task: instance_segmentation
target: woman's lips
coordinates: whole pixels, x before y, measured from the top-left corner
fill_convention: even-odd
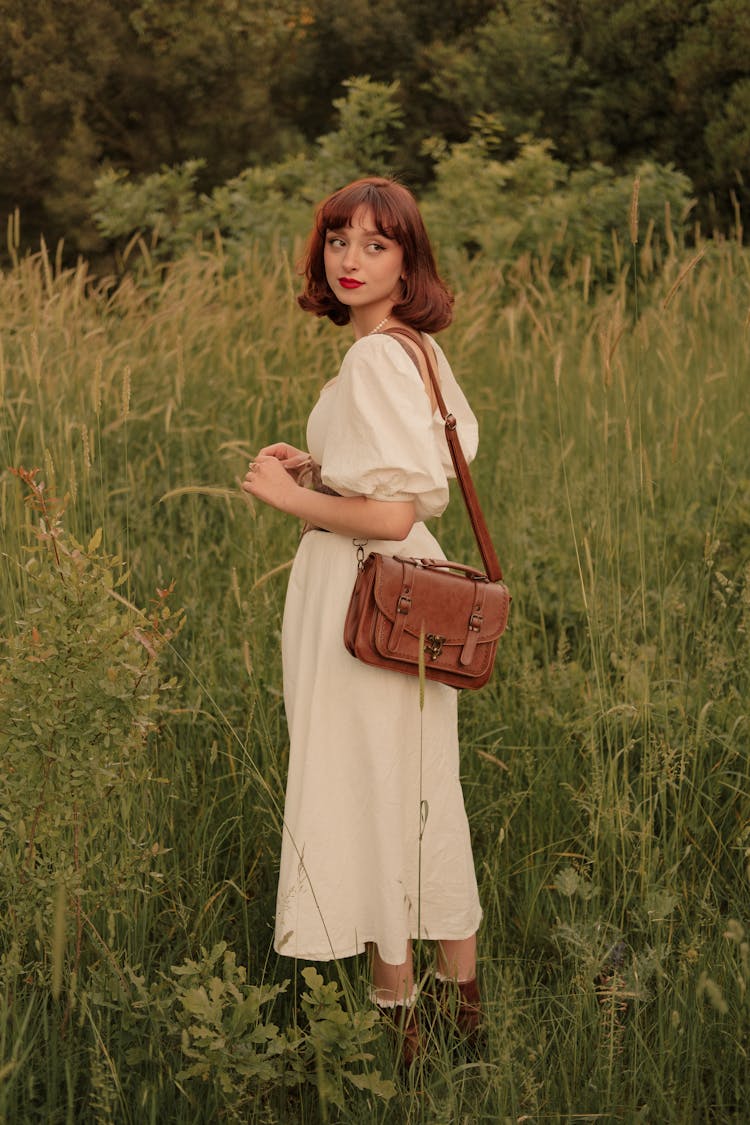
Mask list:
[[[355,289],[360,287],[363,283],[355,279],[346,277],[339,278],[339,284],[346,289]]]

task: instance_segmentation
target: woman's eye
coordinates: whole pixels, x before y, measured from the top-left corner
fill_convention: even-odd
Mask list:
[[[385,250],[385,248],[382,244],[378,243],[371,243],[369,248],[377,252]]]
[[[339,247],[344,245],[344,240],[339,237],[335,236],[330,236],[327,243],[331,246]]]

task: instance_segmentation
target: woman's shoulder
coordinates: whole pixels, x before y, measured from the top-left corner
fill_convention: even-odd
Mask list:
[[[362,337],[352,344],[345,354],[344,361],[354,364],[371,362],[386,358],[396,365],[405,369],[414,366],[414,358],[419,352],[419,345],[416,340],[411,340],[407,337],[387,332],[380,332]],[[422,347],[431,348],[441,366],[450,366],[443,349],[432,335],[425,333],[413,333],[421,341]]]
[[[346,372],[388,370],[396,369],[405,374],[411,374],[415,369],[408,352],[395,336],[383,332],[363,336],[354,342],[344,355],[341,369],[342,373]]]
[[[354,341],[346,353],[347,356],[361,356],[365,357],[393,351],[394,347],[400,348],[397,338],[389,332],[383,331],[365,335]]]
[[[344,355],[336,382],[337,391],[341,402],[352,400],[360,404],[388,401],[413,414],[421,416],[423,412],[430,413],[430,397],[424,395],[426,375],[422,373],[418,349],[407,341],[409,352],[393,337],[383,332],[360,338],[354,342]]]

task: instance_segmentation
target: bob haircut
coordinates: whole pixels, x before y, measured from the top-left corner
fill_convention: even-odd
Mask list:
[[[377,230],[385,237],[395,240],[402,247],[404,264],[403,299],[393,305],[392,315],[419,331],[435,332],[447,327],[452,319],[453,295],[439,276],[426,229],[414,197],[404,186],[389,178],[369,177],[351,183],[332,194],[319,205],[302,268],[306,281],[304,292],[297,298],[301,308],[320,317],[325,316],[339,326],[349,323],[349,307],[336,298],[326,280],[324,264],[324,251],[327,232],[350,226],[355,213],[362,207],[371,210]]]

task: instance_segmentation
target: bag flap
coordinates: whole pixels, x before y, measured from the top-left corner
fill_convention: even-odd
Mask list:
[[[414,559],[413,563],[381,555],[374,555],[375,573],[373,587],[374,598],[379,611],[393,623],[399,612],[399,602],[406,615],[403,629],[417,638],[423,628],[426,633],[439,633],[447,644],[464,644],[469,628],[469,620],[479,605],[481,616],[477,639],[478,643],[496,640],[503,632],[507,624],[510,596],[504,584],[475,579],[437,567],[430,567]],[[484,598],[476,597],[480,586]]]

